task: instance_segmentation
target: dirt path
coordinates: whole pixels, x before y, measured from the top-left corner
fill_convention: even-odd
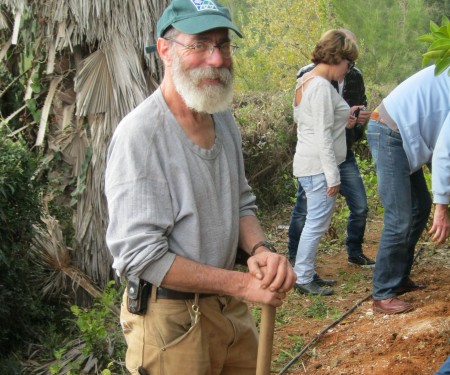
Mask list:
[[[425,243],[420,243],[422,250],[416,259],[411,276],[414,281],[428,285],[426,289],[403,295],[402,299],[413,304],[415,308],[409,313],[397,315],[383,315],[373,312],[371,298],[365,301],[343,320],[326,333],[283,373],[288,374],[324,374],[423,375],[434,374],[450,353],[450,249],[448,244],[438,247]],[[277,319],[272,360],[272,373],[277,374],[320,332],[358,302],[371,294],[372,286],[372,270],[348,265],[345,250],[342,246],[337,249],[320,251],[317,261],[317,270],[321,277],[338,279],[336,294],[330,297],[312,298],[290,292],[287,303],[277,310]],[[365,253],[375,259],[381,226],[379,222],[369,222],[366,234]],[[286,229],[276,231],[273,240],[277,241],[278,248],[286,249],[287,235]],[[324,307],[329,316],[322,319],[315,317]],[[279,227],[286,219],[281,218],[279,223],[274,223]]]

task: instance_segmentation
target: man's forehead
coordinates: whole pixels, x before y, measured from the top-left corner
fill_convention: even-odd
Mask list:
[[[208,40],[215,39],[228,40],[229,38],[229,33],[228,29],[224,28],[216,28],[218,29],[213,29],[197,34],[187,34],[180,32],[179,36],[180,35],[193,40]]]

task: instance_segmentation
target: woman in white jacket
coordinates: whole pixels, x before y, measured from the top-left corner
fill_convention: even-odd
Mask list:
[[[305,190],[307,201],[307,211],[306,222],[300,240],[294,268],[297,276],[296,289],[302,293],[329,295],[334,292],[330,289],[321,288],[325,285],[332,285],[333,282],[320,279],[315,271],[315,260],[320,239],[329,226],[340,185],[339,164],[345,160],[346,152],[345,127],[354,125],[356,118],[350,115],[350,107],[331,84],[331,80],[342,82],[347,72],[354,66],[354,62],[358,56],[357,45],[342,30],[329,30],[322,35],[312,54],[312,62],[316,65],[314,69],[299,78],[297,82],[294,101],[294,118],[297,124],[297,142],[293,165],[293,172]]]

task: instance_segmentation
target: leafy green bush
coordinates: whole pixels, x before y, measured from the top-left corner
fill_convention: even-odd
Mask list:
[[[275,94],[263,93],[256,93],[238,96],[234,105],[234,114],[241,130],[243,142],[243,150],[247,177],[256,194],[258,206],[263,210],[271,209],[282,203],[287,203],[296,192],[292,172],[292,162],[295,151],[296,139],[296,128],[292,116],[292,93],[280,92]]]
[[[274,92],[285,89],[294,90],[297,70],[310,62],[310,54],[323,31],[331,27],[332,22],[330,2],[311,0],[285,2],[281,7],[278,1],[254,0],[250,1],[232,0],[236,11],[233,18],[241,22],[241,29],[246,38],[236,41],[240,48],[235,58],[236,90],[241,93],[248,93],[249,91]],[[298,20],[301,14],[301,21]]]
[[[10,352],[25,345],[41,336],[39,324],[44,323],[52,313],[50,307],[44,307],[38,292],[37,286],[32,280],[33,276],[39,271],[29,258],[29,246],[32,233],[32,224],[38,222],[41,214],[41,209],[39,196],[40,188],[37,181],[33,178],[37,160],[22,141],[13,141],[0,130],[0,330],[2,334],[0,338],[0,357],[7,357]]]
[[[76,317],[76,324],[81,334],[79,335],[80,341],[84,342],[84,346],[80,349],[83,354],[83,358],[79,358],[71,365],[76,369],[80,370],[86,361],[90,361],[95,358],[97,368],[103,369],[102,374],[108,374],[112,370],[117,371],[113,373],[119,373],[118,371],[123,370],[122,365],[117,359],[125,359],[126,344],[123,336],[122,331],[118,325],[118,317],[111,308],[116,305],[120,305],[120,299],[123,292],[123,288],[116,289],[114,286],[115,282],[110,281],[102,294],[101,298],[96,301],[91,309],[81,308],[75,305],[71,307],[71,311]],[[67,358],[61,362],[67,363]],[[63,355],[61,354],[59,359],[63,359]],[[59,366],[54,364],[53,369]]]
[[[36,165],[36,161],[33,155],[21,141],[14,142],[1,133],[0,134],[0,217],[0,236],[2,240],[0,244],[0,249],[4,256],[6,251],[16,244],[26,243],[30,238],[32,224],[39,219],[40,215],[39,192],[33,182],[33,175]]]
[[[432,60],[436,64],[435,69],[435,75],[438,75],[445,71],[450,65],[450,20],[444,16],[442,18],[442,25],[440,26],[430,20],[430,33],[420,36],[418,40],[429,44],[427,52],[423,54],[422,65],[427,66]],[[450,76],[450,69],[447,74]]]

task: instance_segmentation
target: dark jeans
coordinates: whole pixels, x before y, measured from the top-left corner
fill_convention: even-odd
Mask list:
[[[366,193],[359,171],[353,151],[348,149],[346,159],[339,167],[341,181],[340,192],[345,198],[350,211],[347,224],[347,234],[346,245],[348,256],[351,257],[357,256],[362,254],[362,246],[366,224],[368,209]],[[292,212],[288,234],[289,238],[288,246],[289,258],[295,258],[296,256],[300,237],[306,220],[307,208],[307,198],[301,185],[299,182],[296,202]]]
[[[379,245],[373,279],[373,295],[375,300],[391,298],[396,296],[395,289],[409,278],[413,261],[415,247],[426,225],[430,212],[432,203],[422,169],[411,174],[408,160],[404,149],[400,133],[393,131],[382,123],[370,120],[368,125],[367,136],[370,149],[375,163],[378,180],[378,189],[384,209],[384,225]]]
[[[442,365],[438,371],[438,372],[435,373],[435,375],[450,375],[450,355],[445,362]]]

